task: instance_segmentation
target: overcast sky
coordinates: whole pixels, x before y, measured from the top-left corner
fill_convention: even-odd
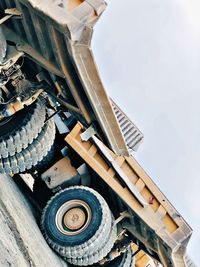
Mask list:
[[[142,131],[145,136],[144,142],[135,156],[139,162],[192,227],[194,231],[189,247],[189,253],[196,262],[200,262],[200,159],[200,40],[200,0],[124,0],[118,1],[114,0],[108,2],[108,7],[96,27],[92,45],[104,84],[108,92]]]

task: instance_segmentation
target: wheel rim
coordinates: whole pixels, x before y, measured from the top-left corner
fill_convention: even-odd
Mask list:
[[[56,225],[60,232],[66,235],[71,236],[76,235],[82,232],[87,228],[91,221],[92,215],[91,209],[87,203],[81,200],[75,199],[76,200],[71,200],[63,204],[57,211],[55,221],[56,221]]]

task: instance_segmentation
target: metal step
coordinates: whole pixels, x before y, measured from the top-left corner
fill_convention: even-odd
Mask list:
[[[137,127],[126,115],[112,99],[111,100],[110,98],[113,109],[114,112],[118,122],[127,146],[130,152],[137,151],[138,148],[141,143],[143,142],[144,136],[140,130]]]
[[[190,257],[186,254],[185,258],[185,262],[187,267],[197,267],[197,266]]]

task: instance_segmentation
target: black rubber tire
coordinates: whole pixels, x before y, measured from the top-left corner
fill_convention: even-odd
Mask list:
[[[56,194],[48,203],[42,214],[41,225],[42,232],[49,245],[60,255],[73,264],[81,266],[87,266],[89,260],[91,265],[98,261],[108,254],[114,244],[117,233],[116,226],[113,225],[113,220],[111,212],[106,202],[100,194],[92,189],[84,186],[73,186],[75,187],[70,187]],[[85,230],[74,236],[65,235],[57,227],[55,218],[58,211],[61,206],[69,201],[76,199],[81,200],[88,204],[92,213],[90,223]]]
[[[49,167],[53,165],[53,161],[56,156],[56,148],[55,141],[51,148],[48,152],[46,156],[34,167],[33,166],[33,170],[37,170],[37,172],[42,172],[42,173],[48,169]]]
[[[38,135],[44,125],[46,115],[46,111],[44,101],[42,98],[38,98],[33,104],[16,113],[16,114],[11,117],[6,119],[5,123],[0,122],[0,158],[6,158],[10,156],[14,156],[15,154],[20,152],[24,149],[28,147]]]
[[[21,151],[22,152],[17,153],[13,156],[12,156],[5,158],[1,158],[0,161],[0,173],[9,174],[14,174],[26,171],[26,170],[30,170],[32,167],[37,165],[47,154],[50,150],[53,144],[55,137],[55,125],[53,120],[51,119],[44,125],[41,131],[37,137],[29,146]]]
[[[104,240],[102,241],[100,238],[98,241],[98,247],[95,246],[96,250],[92,252],[92,251],[85,255],[81,257],[67,258],[65,260],[73,265],[78,266],[88,266],[98,262],[108,255],[108,254],[111,250],[112,249],[117,238],[117,228],[115,224],[114,225],[114,220],[112,217],[112,224],[108,238],[105,238],[103,234],[102,235],[102,236]]]

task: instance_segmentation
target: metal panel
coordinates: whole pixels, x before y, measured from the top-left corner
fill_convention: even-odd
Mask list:
[[[72,4],[63,4],[63,1],[51,0],[0,0],[0,6],[1,14],[5,7],[17,7],[22,14],[22,19],[16,20],[13,18],[5,25],[21,38],[18,44],[18,49],[23,51],[36,62],[51,72],[53,69],[53,74],[65,77],[67,85],[71,92],[87,124],[97,123],[104,140],[115,153],[122,155],[128,155],[129,153],[118,123],[114,113],[109,99],[101,81],[90,47],[93,30],[94,25],[106,7],[106,3],[102,0],[71,1]],[[14,34],[10,33],[7,37],[13,39]]]
[[[99,74],[97,70],[91,50],[85,45],[73,45],[71,42],[71,53],[73,57],[76,68],[79,74],[87,96],[90,103],[95,113],[95,115],[103,132],[107,138],[109,144],[113,151],[119,155],[128,155],[129,153],[124,139],[115,115],[113,110],[111,104],[110,100],[103,86],[102,82],[99,77]]]
[[[66,139],[67,142],[99,176],[118,196],[126,205],[131,216],[129,222],[124,223],[124,227],[134,234],[140,241],[157,253],[162,262],[163,266],[186,267],[184,260],[184,256],[187,244],[192,233],[191,229],[181,216],[154,183],[132,156],[126,157],[121,156],[119,157],[102,144],[105,148],[101,150],[101,146],[97,146],[92,139],[88,141],[82,141],[81,135],[84,130],[83,126],[79,122],[67,136]],[[123,183],[121,178],[122,174],[129,178],[129,183],[132,183],[132,189]],[[110,159],[104,155],[105,151],[110,154]],[[136,189],[140,197],[134,193]],[[140,204],[144,201],[147,205]],[[117,172],[120,167],[120,174]],[[116,164],[119,168],[115,168]]]

